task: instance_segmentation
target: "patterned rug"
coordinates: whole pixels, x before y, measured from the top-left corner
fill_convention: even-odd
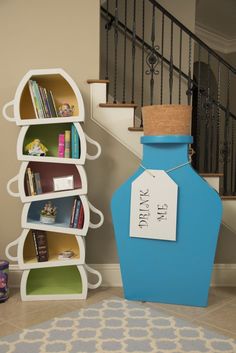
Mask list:
[[[222,336],[212,331],[194,325],[185,320],[174,317],[168,314],[150,307],[144,304],[128,301],[118,298],[113,298],[101,302],[88,308],[76,311],[24,330],[19,333],[9,336],[1,338],[0,345],[0,353],[115,353],[182,353],[187,352],[198,353],[202,352],[207,353],[215,353],[219,352],[236,353],[236,341],[227,337]]]

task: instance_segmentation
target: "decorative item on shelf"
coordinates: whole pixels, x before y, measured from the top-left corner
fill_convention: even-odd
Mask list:
[[[73,251],[71,250],[65,250],[67,251],[63,251],[58,255],[58,259],[62,260],[66,260],[71,258],[75,255]]]
[[[0,303],[3,302],[4,302],[8,299],[9,295],[8,282],[8,271],[9,265],[8,261],[2,260],[0,260]]]
[[[53,187],[54,191],[71,190],[75,189],[74,188],[74,179],[73,175],[69,175],[71,176],[58,177],[54,177],[53,180]]]
[[[60,117],[69,117],[73,115],[74,110],[74,106],[67,103],[65,103],[60,106],[59,107],[59,113],[58,113]]]
[[[48,152],[48,149],[43,145],[39,139],[34,139],[34,140],[25,146],[25,151],[28,152],[29,155],[34,156],[46,156],[46,152]]]
[[[53,205],[51,201],[47,202],[44,207],[41,211],[40,214],[40,222],[43,223],[47,224],[51,224],[55,223],[56,216],[57,210],[58,209],[54,206]]]

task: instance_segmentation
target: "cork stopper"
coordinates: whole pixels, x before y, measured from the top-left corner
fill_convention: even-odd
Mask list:
[[[144,128],[144,135],[191,135],[191,119],[192,107],[188,105],[153,105],[151,106],[146,106],[142,107],[143,122]]]

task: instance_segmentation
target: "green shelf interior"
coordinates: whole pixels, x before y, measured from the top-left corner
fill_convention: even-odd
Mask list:
[[[35,139],[39,139],[42,144],[48,149],[48,151],[46,155],[52,157],[58,157],[58,138],[59,134],[64,134],[66,129],[67,130],[71,131],[71,127],[72,123],[61,123],[59,124],[53,124],[37,125],[33,125],[29,127],[27,131],[25,136],[23,150],[23,154],[28,154],[25,150],[25,146],[30,143]],[[40,157],[43,158],[45,157]]]
[[[32,269],[28,275],[26,291],[27,295],[44,295],[77,294],[82,294],[82,281],[80,273],[77,266],[63,266],[61,267],[33,269]]]

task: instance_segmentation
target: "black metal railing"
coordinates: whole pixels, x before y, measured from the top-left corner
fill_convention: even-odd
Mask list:
[[[192,125],[192,133],[194,137],[194,147],[195,153],[192,165],[201,173],[224,173],[221,193],[225,195],[236,195],[236,139],[235,135],[236,123],[236,109],[232,98],[233,86],[236,87],[236,69],[227,62],[173,16],[155,0],[107,0],[105,5],[101,9],[102,18],[101,23],[101,78],[110,79],[108,99],[116,103],[136,103],[138,107],[135,112],[134,127],[139,128],[143,126],[140,106],[144,105],[161,104],[187,104],[193,106]]]

